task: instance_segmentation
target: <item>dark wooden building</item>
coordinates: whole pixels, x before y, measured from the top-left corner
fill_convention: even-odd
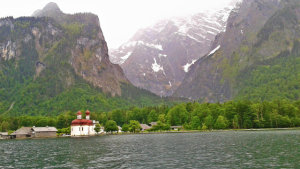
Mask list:
[[[31,137],[32,133],[31,132],[32,127],[23,127],[17,130],[11,134],[12,138],[27,138]]]

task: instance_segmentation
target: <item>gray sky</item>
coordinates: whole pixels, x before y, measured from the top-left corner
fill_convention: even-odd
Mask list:
[[[0,11],[0,17],[11,16],[17,17],[22,16],[30,16],[36,9],[41,9],[49,2],[56,2],[63,12],[67,13],[86,12],[91,12],[96,14],[99,16],[101,27],[102,29],[109,48],[114,48],[118,47],[129,39],[138,29],[148,26],[162,19],[174,16],[183,16],[207,10],[212,10],[219,9],[227,5],[232,0],[0,0],[1,4]]]

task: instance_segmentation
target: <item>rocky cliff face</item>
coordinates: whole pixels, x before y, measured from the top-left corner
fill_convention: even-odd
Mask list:
[[[112,93],[112,96],[121,95],[121,83],[128,83],[128,81],[125,77],[121,68],[117,65],[111,63],[109,59],[107,45],[105,40],[99,23],[99,19],[96,15],[88,13],[82,14],[69,15],[62,12],[55,3],[50,3],[42,9],[32,14],[36,17],[50,17],[68,29],[78,29],[76,30],[70,30],[70,33],[78,33],[77,37],[71,39],[75,42],[71,48],[70,47],[71,56],[69,61],[73,67],[77,75],[81,76],[84,79],[96,86],[102,88],[104,92]]]
[[[171,95],[174,91],[181,83],[185,75],[193,64],[200,58],[208,52],[216,35],[225,30],[227,18],[235,3],[232,5],[221,10],[208,13],[199,13],[191,16],[174,18],[161,21],[150,27],[140,30],[126,43],[117,49],[110,52],[112,62],[120,64],[123,69],[126,76],[134,85],[151,91],[159,95],[165,96]]]
[[[279,21],[282,16],[277,14],[279,13],[288,6],[292,6],[298,2],[294,1],[265,0],[244,0],[230,15],[228,21],[226,30],[224,33],[217,35],[209,54],[200,59],[194,64],[182,83],[175,93],[174,96],[184,97],[194,99],[199,99],[212,102],[229,100],[234,98],[239,93],[240,83],[243,79],[239,78],[243,72],[251,67],[251,66],[259,64],[259,62],[277,57],[282,52],[289,49],[292,50],[292,37],[290,32],[295,29],[284,25],[285,22]],[[284,27],[284,30],[272,34],[272,29],[266,29],[266,27],[270,27],[272,25],[271,27]],[[273,35],[272,37],[262,36],[269,33]],[[270,21],[275,18],[277,18],[275,23]]]

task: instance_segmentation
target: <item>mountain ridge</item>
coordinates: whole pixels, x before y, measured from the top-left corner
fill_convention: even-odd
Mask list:
[[[176,17],[160,21],[152,26],[139,30],[129,41],[117,49],[110,51],[111,61],[119,64],[123,69],[126,76],[134,85],[145,89],[162,96],[171,96],[183,79],[186,73],[190,70],[190,66],[194,64],[199,58],[209,52],[211,45],[217,34],[225,30],[227,17],[236,4],[235,4],[212,13],[207,13],[203,12],[186,17]]]
[[[259,62],[268,59],[273,59],[279,57],[280,53],[291,49],[294,43],[290,35],[286,34],[295,28],[285,27],[286,22],[280,21],[280,18],[284,15],[277,15],[287,7],[292,6],[296,7],[297,1],[279,1],[275,0],[269,1],[260,1],[252,0],[250,1],[243,1],[238,12],[233,12],[229,18],[226,32],[218,36],[213,46],[214,47],[220,46],[220,48],[213,54],[205,56],[205,59],[198,61],[191,67],[192,71],[188,73],[182,84],[177,90],[174,95],[180,97],[189,97],[193,99],[211,102],[222,102],[234,99],[238,96],[241,98],[240,92],[244,86],[239,85],[241,84],[245,85],[245,83],[240,83],[247,80],[239,78],[237,77],[242,77],[241,73],[245,70],[252,66],[259,65]],[[264,36],[270,32],[272,33],[271,25],[276,25],[281,28],[283,24],[284,29],[278,31],[270,36]],[[267,97],[261,100],[270,100],[273,98]],[[287,14],[288,18],[294,15]],[[272,18],[276,22],[271,22]],[[285,44],[285,39],[288,42]],[[296,38],[298,35],[294,34]]]

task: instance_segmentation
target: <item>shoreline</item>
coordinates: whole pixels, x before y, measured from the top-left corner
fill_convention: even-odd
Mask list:
[[[190,130],[172,131],[160,131],[142,132],[132,133],[128,132],[116,133],[105,133],[95,135],[87,136],[66,136],[48,137],[23,138],[9,139],[0,139],[1,140],[17,140],[40,139],[44,139],[63,138],[85,138],[102,136],[119,135],[134,135],[153,134],[165,134],[184,133],[194,133],[213,132],[221,132],[240,131],[277,131],[296,130],[300,130],[300,127],[294,127],[290,128],[266,128],[248,129],[233,129],[215,130]]]

